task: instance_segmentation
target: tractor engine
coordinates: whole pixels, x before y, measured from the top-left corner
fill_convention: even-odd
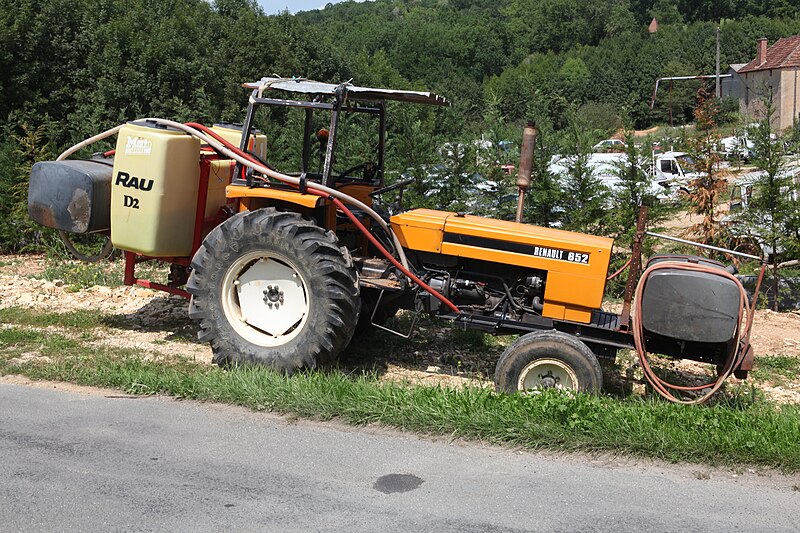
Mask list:
[[[479,261],[459,260],[457,266],[448,268],[432,264],[431,259],[436,259],[422,255],[413,256],[423,263],[423,277],[430,286],[457,305],[462,311],[471,314],[480,314],[500,319],[523,321],[526,314],[541,315],[543,308],[543,301],[546,273],[498,265],[491,270]],[[433,314],[448,311],[437,298],[425,292],[419,292],[426,311]]]
[[[538,315],[549,318],[588,324],[595,320],[597,311],[601,307],[612,246],[612,239],[469,215],[425,209],[417,209],[391,217],[392,228],[412,261],[429,284],[464,311],[525,322],[526,315]],[[440,303],[437,298],[422,296],[431,312],[438,312]]]

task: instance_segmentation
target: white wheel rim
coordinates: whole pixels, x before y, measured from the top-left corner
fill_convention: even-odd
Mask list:
[[[243,338],[253,344],[266,347],[280,346],[290,341],[300,333],[308,317],[310,296],[305,280],[288,259],[272,252],[254,251],[243,255],[236,260],[227,271],[222,282],[222,309],[232,328]]]
[[[517,389],[520,391],[529,391],[553,388],[571,390],[578,390],[579,384],[576,374],[570,366],[559,360],[553,359],[538,359],[528,364],[522,371],[519,376]]]

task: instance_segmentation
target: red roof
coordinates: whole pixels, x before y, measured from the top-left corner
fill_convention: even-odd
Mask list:
[[[757,58],[748,63],[739,70],[739,74],[747,72],[771,69],[776,69],[790,67],[800,67],[800,35],[780,39],[767,49],[766,60],[763,64],[757,64]]]

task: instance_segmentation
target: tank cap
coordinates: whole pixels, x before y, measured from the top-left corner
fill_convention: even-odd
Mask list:
[[[132,121],[128,123],[141,127],[153,128],[158,130],[185,133],[181,130],[177,128],[163,124],[157,122],[151,119],[147,119],[143,120]]]
[[[221,128],[239,131],[241,132],[244,128],[244,126],[242,123],[234,122],[227,122],[223,121],[212,124],[214,128]],[[257,129],[253,129],[252,133],[257,135],[262,133]]]

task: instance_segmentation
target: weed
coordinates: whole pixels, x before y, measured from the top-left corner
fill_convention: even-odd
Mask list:
[[[0,308],[0,322],[31,326],[36,327],[60,326],[80,328],[92,328],[102,326],[108,319],[107,315],[94,310],[77,310],[63,313],[55,312],[47,312],[21,307]]]
[[[76,291],[98,285],[113,287],[121,285],[123,280],[124,261],[120,260],[101,261],[96,263],[88,263],[60,258],[55,256],[48,256],[46,263],[45,270],[39,277],[52,281],[60,280],[64,282],[67,291]],[[139,278],[148,279],[162,283],[167,282],[168,269],[165,264],[157,261],[152,261],[137,265],[136,274]]]
[[[86,385],[111,387],[136,395],[167,394],[180,398],[227,403],[287,414],[290,420],[302,418],[329,420],[334,418],[356,425],[377,423],[404,430],[534,449],[601,451],[659,458],[665,461],[740,465],[743,457],[750,463],[800,472],[800,406],[786,405],[778,409],[746,387],[734,390],[710,405],[688,406],[672,404],[657,398],[594,396],[549,390],[529,396],[499,394],[490,389],[475,387],[452,389],[380,381],[375,371],[308,371],[289,376],[261,367],[248,366],[219,368],[182,360],[170,362],[147,357],[154,355],[138,350],[92,346],[77,334],[73,337],[31,329],[31,325],[56,326],[59,320],[84,325],[102,323],[104,318],[98,314],[41,313],[13,308],[0,312],[0,319],[23,324],[0,329],[0,374],[21,373],[33,379],[61,380]],[[461,339],[467,347],[483,346],[478,336]],[[21,358],[22,352],[43,355],[38,358]]]
[[[340,372],[305,372],[288,377],[265,368],[247,366],[228,369],[208,367],[184,361],[173,364],[142,360],[141,353],[131,350],[99,350],[88,347],[47,362],[14,364],[13,371],[38,379],[56,379],[91,385],[117,388],[133,394],[164,393],[182,398],[229,403],[290,414],[294,417],[327,420],[335,418],[354,424],[381,423],[395,428],[537,449],[609,451],[660,458],[671,462],[682,461],[735,465],[745,456],[751,462],[795,471],[800,470],[800,408],[786,405],[779,410],[762,401],[737,410],[723,405],[686,407],[654,399],[621,399],[546,391],[536,396],[510,396],[479,388],[447,389],[379,382],[372,373],[347,376]],[[0,372],[9,372],[7,363],[0,359]]]
[[[120,285],[122,278],[113,269],[111,264],[106,262],[86,263],[71,261],[62,261],[49,259],[41,276],[50,281],[62,280],[66,286],[67,290],[73,292],[97,285],[114,286]]]
[[[762,356],[755,359],[754,369],[752,374],[755,379],[763,381],[776,381],[781,382],[787,379],[796,379],[800,374],[800,358],[789,356]]]

